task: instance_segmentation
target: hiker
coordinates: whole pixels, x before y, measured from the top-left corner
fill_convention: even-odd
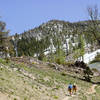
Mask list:
[[[69,94],[72,95],[72,89],[73,87],[71,83],[70,83],[68,87]]]
[[[75,93],[76,95],[77,87],[75,83],[73,85],[73,93]]]

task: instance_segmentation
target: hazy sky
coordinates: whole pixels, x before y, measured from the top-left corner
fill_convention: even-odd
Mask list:
[[[53,19],[63,20],[71,22],[74,22],[83,20],[87,20],[88,18],[87,10],[87,6],[91,6],[96,5],[98,6],[100,12],[100,0],[0,0],[0,16],[2,16],[1,19],[2,20],[7,23],[7,29],[9,29],[11,34],[20,33],[24,32],[25,31],[38,26],[43,23]]]

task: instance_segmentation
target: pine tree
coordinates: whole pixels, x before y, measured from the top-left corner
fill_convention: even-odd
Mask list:
[[[88,66],[84,69],[83,73],[84,71],[84,76],[85,80],[90,82],[92,77],[90,77],[94,74],[93,73],[89,67]]]
[[[5,56],[6,57],[8,47],[7,43],[8,45],[8,38],[7,40],[8,36],[8,31],[6,31],[6,24],[4,22],[0,21],[0,50],[1,56]]]
[[[83,56],[85,53],[85,41],[82,34],[81,36],[80,34],[79,38],[79,42],[78,46],[80,50],[80,56],[82,56],[82,60],[84,60]]]

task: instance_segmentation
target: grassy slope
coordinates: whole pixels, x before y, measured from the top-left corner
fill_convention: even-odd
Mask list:
[[[87,95],[86,92],[92,85],[92,84],[81,80],[73,77],[72,78],[71,74],[66,74],[64,77],[61,73],[63,72],[58,72],[51,69],[42,69],[34,67],[35,66],[33,63],[33,67],[30,68],[26,66],[22,63],[21,64],[17,64],[13,62],[9,62],[8,65],[4,60],[0,59],[0,93],[2,93],[6,95],[8,99],[6,100],[62,100],[66,95],[67,91],[67,87],[70,82],[73,83],[75,82],[78,86],[78,91],[77,95],[73,98],[70,99],[73,100],[99,100],[100,96],[100,86],[99,84],[96,88],[96,93]],[[96,81],[100,80],[100,78],[95,78]],[[21,72],[20,69],[23,69],[24,72]],[[27,71],[28,75],[24,74],[25,71],[26,73]],[[31,73],[31,78],[30,76]],[[12,66],[13,64],[13,68]],[[33,77],[35,78],[32,78]],[[91,98],[93,99],[90,99]]]

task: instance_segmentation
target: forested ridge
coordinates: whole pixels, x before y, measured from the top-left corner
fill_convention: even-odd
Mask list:
[[[63,55],[65,56],[63,58],[70,54],[74,53],[75,55],[77,54],[77,56],[72,56],[76,59],[81,56],[86,52],[94,50],[96,47],[97,49],[97,42],[90,30],[91,21],[82,21],[73,23],[62,21],[56,20],[52,20],[45,23],[44,23],[38,27],[35,28],[24,32],[19,35],[17,34],[13,37],[16,37],[14,38],[19,40],[17,40],[18,52],[18,56],[24,56],[22,55],[29,56],[37,57],[41,59],[49,59],[44,55],[47,54],[50,59],[50,56],[54,55],[59,58],[58,56]],[[100,22],[100,21],[98,21],[98,25]],[[78,54],[76,53],[80,52],[80,54]],[[96,35],[99,37],[99,34]],[[90,48],[87,50],[85,49]]]

